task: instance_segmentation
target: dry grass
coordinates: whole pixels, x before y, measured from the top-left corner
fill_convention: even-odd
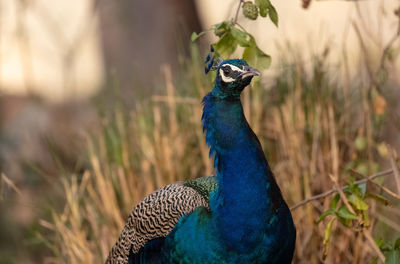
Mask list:
[[[193,93],[174,86],[169,67],[162,68],[165,78],[166,96],[154,96],[152,101],[139,104],[131,112],[117,106],[111,117],[103,119],[102,133],[87,138],[90,164],[83,175],[74,175],[63,182],[66,199],[65,209],[60,213],[54,212],[52,223],[42,221],[42,225],[54,231],[54,236],[50,243],[56,256],[47,260],[52,263],[103,263],[109,250],[117,238],[127,216],[134,205],[146,195],[163,185],[177,181],[212,174],[212,166],[204,140],[200,124],[201,108],[200,99],[210,88],[209,80],[204,80],[200,69],[190,66],[187,74],[188,78],[179,82],[196,88]],[[374,105],[376,98],[382,99],[377,92],[374,97],[368,96],[363,85],[348,87],[333,78],[322,57],[314,62],[314,68],[307,72],[300,63],[284,66],[274,83],[268,86],[258,83],[247,89],[243,99],[247,117],[263,144],[267,156],[288,204],[292,205],[311,196],[334,188],[334,182],[342,186],[349,180],[348,169],[353,168],[366,175],[379,171],[379,165],[388,164],[384,156],[379,156],[378,146],[383,142],[382,133],[384,122],[374,122],[378,119],[383,120],[388,109],[384,109],[384,113]],[[324,263],[368,263],[378,254],[371,241],[371,233],[377,236],[383,236],[385,232],[399,233],[400,210],[396,207],[386,208],[370,201],[371,224],[369,228],[359,229],[346,228],[338,222],[333,223],[333,236]],[[327,220],[319,225],[315,223],[321,213],[329,208],[330,196],[323,200],[310,202],[292,212],[298,233],[294,263],[321,263],[325,249],[322,243]],[[355,140],[360,137],[366,138],[365,150],[360,151],[355,148]],[[192,65],[202,65],[195,61]]]

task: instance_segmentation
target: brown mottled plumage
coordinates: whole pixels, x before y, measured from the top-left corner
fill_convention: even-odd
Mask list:
[[[128,263],[128,258],[131,249],[135,254],[149,241],[155,238],[167,236],[174,227],[181,216],[191,213],[199,206],[209,207],[207,199],[197,191],[191,187],[186,186],[183,182],[178,182],[166,186],[152,193],[143,200],[133,209],[123,230],[115,245],[113,247],[106,261],[107,264],[123,264]]]

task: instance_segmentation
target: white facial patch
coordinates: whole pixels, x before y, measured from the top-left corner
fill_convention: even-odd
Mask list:
[[[219,69],[220,76],[221,76],[223,81],[226,83],[235,81],[236,80],[230,77],[226,77],[224,74],[222,69]]]
[[[225,76],[223,71],[222,68],[227,66],[230,67],[231,71],[232,72],[236,71],[241,73],[245,73],[243,72],[245,71],[236,66],[231,64],[225,64],[220,67],[219,72],[222,79],[225,83],[227,83],[235,81],[235,79],[229,76]]]
[[[245,72],[243,70],[236,66],[231,64],[224,64],[223,66],[222,64],[222,68],[224,66],[229,66],[230,67],[232,71],[234,71]]]

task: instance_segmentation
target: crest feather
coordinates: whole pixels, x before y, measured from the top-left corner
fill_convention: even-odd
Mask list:
[[[211,44],[210,46],[210,52],[207,56],[205,62],[206,66],[205,67],[205,74],[206,74],[211,70],[216,70],[220,65],[223,61],[223,59],[219,58],[219,54],[215,51],[213,46]]]

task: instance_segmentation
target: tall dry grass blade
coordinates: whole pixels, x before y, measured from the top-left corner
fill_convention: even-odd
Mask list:
[[[1,181],[8,185],[11,189],[12,189],[20,196],[22,196],[22,193],[20,189],[16,186],[12,180],[7,177],[4,173],[1,173]]]
[[[395,231],[400,232],[400,224],[398,222],[394,221],[391,219],[381,214],[378,214],[377,217],[378,220],[383,222],[384,223],[388,226],[395,230]]]
[[[398,167],[395,160],[395,155],[397,154],[394,149],[390,146],[388,146],[389,151],[389,155],[391,164],[393,171],[396,184],[397,189],[397,193],[400,194],[400,175]]]
[[[178,130],[178,123],[176,117],[176,112],[177,114],[176,107],[176,102],[174,94],[174,90],[175,90],[172,80],[172,76],[171,69],[170,65],[163,65],[162,69],[164,73],[165,79],[167,96],[167,100],[169,111],[169,121],[170,131],[172,135],[176,135]]]
[[[153,133],[154,139],[154,153],[153,151],[154,156],[154,160],[152,160],[154,169],[156,174],[156,185],[158,189],[161,186],[165,185],[163,176],[162,175],[162,171],[165,166],[165,160],[162,158],[165,154],[161,154],[161,160],[157,154],[163,153],[164,149],[162,148],[161,135],[161,129],[162,125],[161,120],[162,120],[160,107],[156,105],[156,106],[153,107],[154,124],[154,129]]]
[[[333,175],[329,174],[330,177],[333,176],[334,182],[336,184],[338,184],[339,180],[339,165],[340,167],[339,160],[339,154],[337,140],[336,133],[336,129],[334,116],[334,112],[332,104],[329,104],[328,107],[329,128],[330,140],[331,147],[332,167],[332,174]]]
[[[133,196],[130,190],[131,187],[133,187],[132,185],[128,184],[128,180],[126,175],[123,169],[122,168],[118,168],[117,171],[118,179],[120,183],[121,192],[120,194],[123,200],[124,205],[128,205],[132,203],[132,198]]]
[[[126,170],[129,171],[131,166],[130,165],[129,157],[131,156],[129,148],[129,146],[127,138],[127,130],[122,111],[117,109],[115,113],[115,117],[116,123],[120,137],[121,142],[122,162],[123,165]]]
[[[122,226],[124,222],[123,218],[122,218],[118,209],[118,205],[116,195],[112,187],[113,185],[109,175],[103,173],[100,167],[100,164],[98,158],[92,154],[91,159],[91,164],[93,168],[94,174],[91,176],[94,176],[97,192],[99,195],[100,200],[105,211],[111,212],[107,214],[111,216],[117,225]]]

